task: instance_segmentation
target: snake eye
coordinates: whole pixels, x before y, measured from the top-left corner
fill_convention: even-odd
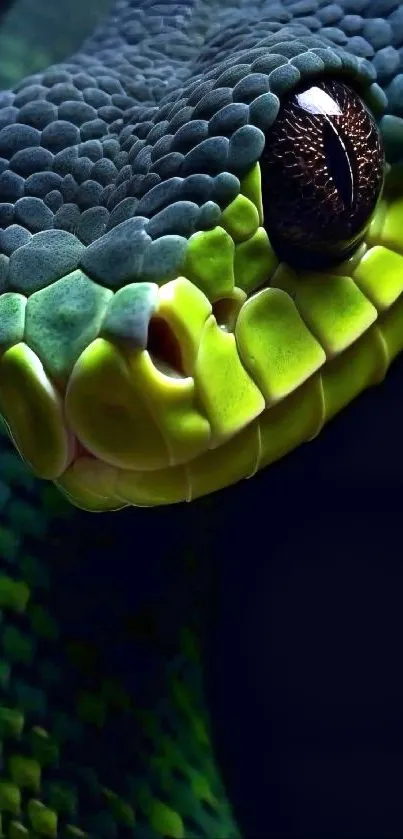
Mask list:
[[[372,115],[358,94],[342,82],[333,79],[322,81],[295,91],[284,100],[275,123],[266,136],[266,144],[261,160],[263,202],[265,225],[272,244],[280,258],[300,268],[321,268],[343,260],[353,252],[364,237],[381,192],[384,176],[384,153],[378,127]]]

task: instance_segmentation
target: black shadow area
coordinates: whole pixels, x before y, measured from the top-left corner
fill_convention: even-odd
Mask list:
[[[403,706],[402,654],[403,642],[403,545],[402,522],[403,488],[403,365],[397,362],[383,384],[360,397],[315,440],[222,497],[220,514],[216,522],[213,563],[216,571],[215,612],[208,647],[207,687],[217,753],[244,837],[308,839],[401,837],[403,833]]]

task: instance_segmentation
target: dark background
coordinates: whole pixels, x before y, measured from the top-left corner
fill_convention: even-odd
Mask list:
[[[227,494],[217,532],[214,561],[218,579],[216,615],[210,646],[208,684],[218,750],[236,812],[247,837],[372,837],[403,837],[403,682],[402,678],[403,596],[402,504],[403,500],[403,361],[396,361],[383,384],[363,394],[310,443]]]
[[[44,0],[0,0],[0,90],[14,86],[19,80],[32,73],[38,72],[51,64],[65,59],[79,48],[84,38],[88,36],[112,4],[112,0]]]

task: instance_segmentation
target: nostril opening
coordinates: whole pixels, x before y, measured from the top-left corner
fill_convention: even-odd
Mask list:
[[[150,321],[148,331],[147,349],[155,366],[166,375],[173,377],[183,377],[186,375],[183,368],[182,355],[180,345],[173,331],[168,323],[161,318],[153,317]]]
[[[234,330],[240,307],[239,303],[236,299],[227,297],[217,300],[212,305],[213,314],[216,320],[218,325],[223,331],[230,332]]]

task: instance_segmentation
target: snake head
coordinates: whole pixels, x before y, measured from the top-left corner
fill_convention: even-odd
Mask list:
[[[27,82],[3,103],[4,109],[21,108],[15,122],[0,129],[0,156],[4,162],[0,185],[11,196],[0,210],[0,410],[19,453],[40,477],[53,481],[77,506],[96,511],[190,501],[251,476],[318,434],[323,425],[365,388],[382,380],[391,361],[403,346],[403,178],[403,121],[391,111],[371,65],[321,38],[299,37],[301,27],[274,34],[206,69],[152,107],[131,107],[127,91],[115,92],[115,113],[108,116],[101,83],[96,96],[80,67],[46,72],[40,80],[47,93],[38,103],[29,102]],[[103,112],[104,127],[97,127],[96,108]],[[68,84],[78,96],[66,102]]]

